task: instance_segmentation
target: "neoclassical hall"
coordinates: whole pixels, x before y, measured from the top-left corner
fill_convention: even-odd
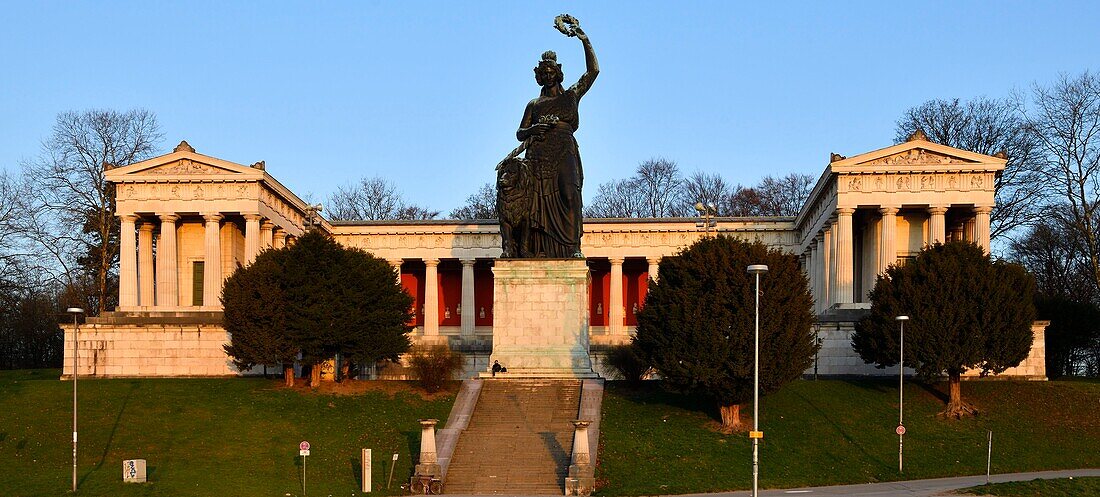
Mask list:
[[[257,373],[237,371],[221,349],[228,339],[220,321],[222,282],[238,268],[248,265],[261,251],[293,243],[311,222],[345,245],[366,250],[394,266],[396,278],[415,301],[411,319],[413,343],[441,343],[466,354],[466,376],[487,370],[493,337],[494,261],[502,252],[497,220],[469,221],[446,220],[329,222],[271,175],[263,162],[245,165],[201,154],[183,141],[171,153],[107,172],[107,179],[117,187],[117,212],[121,221],[119,308],[79,326],[79,375],[112,376],[213,376]],[[589,269],[588,338],[597,372],[606,347],[630,341],[650,280],[659,280],[659,261],[714,233],[758,241],[799,256],[814,297],[818,321],[814,326],[823,346],[809,375],[886,374],[860,360],[850,347],[853,322],[869,307],[868,296],[877,275],[890,265],[903,263],[926,245],[937,241],[968,240],[988,249],[996,178],[1007,160],[932,143],[918,133],[905,142],[847,158],[833,153],[796,217],[717,218],[713,229],[694,218],[640,219],[585,219],[581,246]],[[1003,375],[1043,379],[1043,322],[1036,322],[1031,356]],[[369,375],[400,378],[401,368],[372,368]],[[72,357],[72,325],[65,328],[66,357]],[[66,358],[64,375],[72,374],[72,362]]]

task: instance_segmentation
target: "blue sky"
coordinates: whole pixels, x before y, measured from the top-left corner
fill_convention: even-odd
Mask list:
[[[891,144],[896,119],[905,109],[932,98],[1002,97],[1064,74],[1100,70],[1100,2],[798,2],[794,3],[748,2],[132,2],[7,2],[0,41],[0,167],[16,172],[20,161],[35,156],[57,113],[68,110],[142,107],[156,112],[165,132],[164,152],[185,138],[201,153],[244,164],[266,159],[268,171],[294,191],[321,200],[341,184],[369,175],[393,180],[409,201],[447,212],[494,176],[493,166],[517,144],[513,135],[526,102],[538,94],[531,70],[544,50],[557,50],[570,85],[584,70],[580,43],[553,30],[552,17],[565,11],[577,17],[593,41],[603,71],[581,106],[581,126],[577,133],[585,169],[585,197],[590,199],[601,182],[629,176],[640,161],[659,156],[676,160],[687,174],[696,170],[720,173],[732,182],[753,183],[766,174],[821,173],[830,152],[852,155]]]

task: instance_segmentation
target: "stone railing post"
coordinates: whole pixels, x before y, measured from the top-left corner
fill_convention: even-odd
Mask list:
[[[578,420],[572,422],[575,427],[571,463],[565,483],[565,495],[590,496],[594,486],[594,470],[590,455],[588,427],[592,421]]]
[[[435,434],[435,427],[438,422],[438,419],[418,419],[422,429],[419,462],[415,468],[415,476],[428,476],[437,478],[442,476],[441,468],[438,462],[437,450]]]

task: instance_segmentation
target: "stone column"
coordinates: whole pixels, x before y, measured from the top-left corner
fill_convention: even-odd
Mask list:
[[[877,273],[882,274],[891,265],[895,264],[897,259],[897,223],[896,216],[899,210],[897,207],[889,206],[879,208],[881,214],[878,262]]]
[[[609,329],[609,334],[616,335],[624,333],[624,310],[623,287],[623,266],[624,258],[618,257],[609,258],[611,265],[609,296],[609,301],[607,306]]]
[[[422,429],[419,462],[414,469],[417,476],[441,476],[441,469],[438,463],[438,458],[435,431],[435,427],[438,422],[438,419],[418,419]]]
[[[245,265],[251,264],[259,253],[261,249],[260,222],[263,217],[258,214],[244,214],[245,224]]]
[[[820,313],[827,298],[826,289],[826,269],[828,264],[828,260],[825,249],[825,236],[823,232],[819,232],[814,236],[815,252],[814,264],[815,280],[815,287],[814,291],[815,303],[815,310]]]
[[[203,214],[205,226],[203,297],[203,307],[215,307],[219,305],[222,282],[220,231],[220,222],[223,216],[218,213]]]
[[[475,318],[476,314],[475,306],[474,277],[474,259],[461,259],[462,271],[461,301],[460,303],[461,309],[455,311],[460,313],[461,335],[471,337],[474,335]]]
[[[273,249],[280,249],[286,247],[286,231],[280,227],[275,227],[273,231]]]
[[[119,307],[123,309],[129,309],[137,306],[138,302],[137,285],[136,240],[135,223],[139,216],[133,215],[124,215],[120,217],[121,223],[120,239],[119,292]]]
[[[815,253],[816,245],[812,238],[808,245],[805,258],[805,267],[810,293],[816,303],[816,278],[815,269],[816,257]]]
[[[946,237],[945,214],[948,208],[940,206],[933,206],[928,209],[930,216],[930,244],[939,243],[945,243]]]
[[[139,228],[138,239],[138,271],[139,305],[143,307],[151,307],[155,305],[154,269],[153,246],[153,232],[155,227],[152,222],[142,222]]]
[[[437,268],[440,260],[435,259],[425,259],[425,278],[424,313],[424,335],[429,336],[439,336],[439,331],[438,286],[438,273]]]
[[[260,251],[271,249],[273,245],[273,236],[272,232],[275,225],[270,220],[263,220],[260,225]]]
[[[854,290],[853,249],[854,245],[852,219],[855,210],[851,208],[838,208],[838,216],[836,242],[837,250],[836,254],[837,266],[837,290],[836,303],[852,303]]]
[[[974,235],[975,241],[986,253],[990,253],[990,213],[993,207],[987,206],[977,206],[974,210]]]
[[[158,307],[179,307],[178,290],[177,244],[177,223],[179,216],[175,214],[159,214],[161,223],[160,236],[157,246],[156,262],[157,266],[156,279],[156,301]]]
[[[661,257],[649,257],[646,259],[648,264],[648,275],[651,280],[656,281],[658,280],[659,265]]]
[[[386,261],[391,265],[395,272],[396,283],[399,285],[402,283],[401,278],[401,268],[403,263],[403,259],[390,259]]]
[[[824,232],[824,244],[826,253],[825,260],[826,267],[824,280],[825,284],[824,300],[822,310],[830,308],[835,301],[836,287],[836,251],[835,242],[836,228],[831,220]]]

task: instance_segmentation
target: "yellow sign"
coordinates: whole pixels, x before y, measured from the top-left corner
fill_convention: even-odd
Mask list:
[[[764,436],[762,431],[750,431],[749,436],[750,439],[762,439]]]

